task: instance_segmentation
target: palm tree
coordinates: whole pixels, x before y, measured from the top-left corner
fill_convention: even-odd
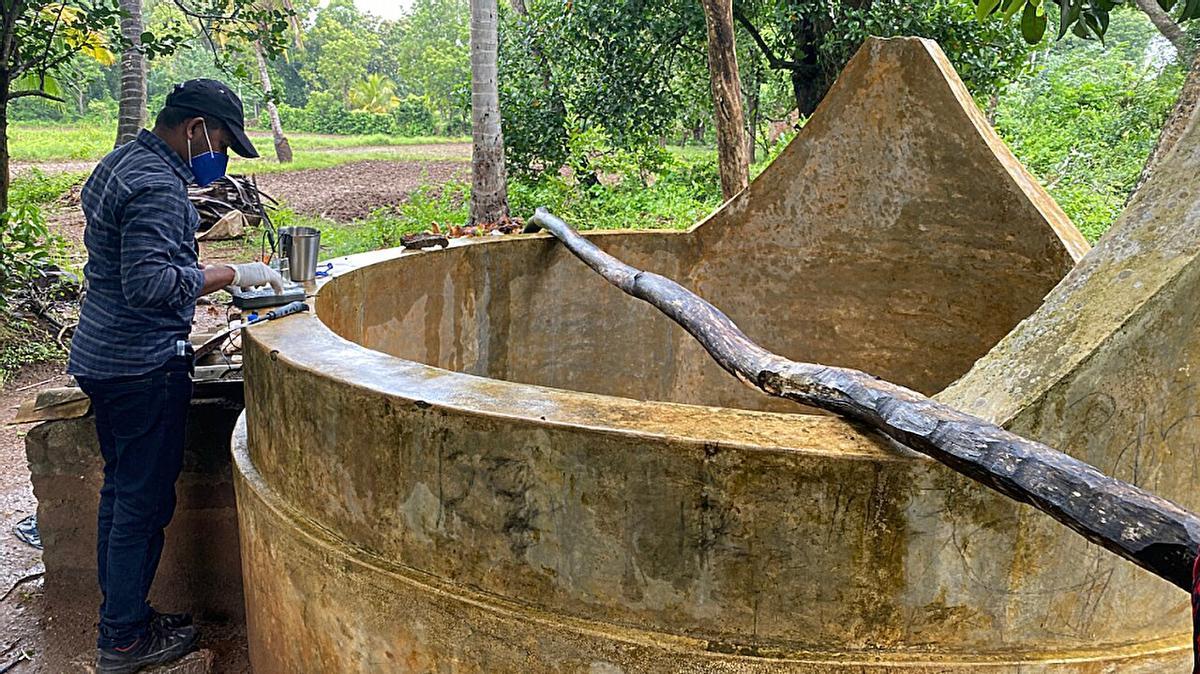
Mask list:
[[[278,109],[272,95],[273,89],[261,40],[255,40],[254,45],[254,50],[257,62],[259,74],[266,100],[266,107],[271,126],[275,151],[279,163],[289,163],[293,160],[293,156],[290,144],[283,131]]]
[[[509,217],[503,137],[501,126],[497,74],[498,40],[497,0],[470,0],[471,21],[470,42],[472,81],[472,124],[473,130],[472,189],[470,209],[470,225],[501,222]]]
[[[121,78],[117,133],[115,146],[119,146],[134,139],[139,131],[146,122],[146,73],[144,56],[140,50],[140,37],[143,31],[141,0],[120,0],[120,7],[123,13],[121,20],[121,35],[130,43],[121,56]]]
[[[253,45],[261,83],[265,96],[265,104],[270,122],[277,159],[281,163],[291,163],[293,156],[290,144],[283,131],[277,106],[273,97],[273,86],[270,79],[265,50],[261,39],[257,39]],[[281,11],[287,13],[287,20],[292,33],[292,41],[295,47],[302,47],[302,36],[300,23],[291,0],[261,0],[256,3],[257,8],[276,12]],[[267,32],[267,25],[261,24],[257,27],[260,34]]]
[[[378,113],[388,113],[399,104],[399,100],[395,94],[395,86],[391,79],[377,73],[368,75],[366,79],[358,82],[351,87],[348,93],[349,102],[352,109]]]

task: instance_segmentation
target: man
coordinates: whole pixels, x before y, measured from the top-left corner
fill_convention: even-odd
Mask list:
[[[194,649],[198,636],[189,615],[156,613],[146,601],[165,541],[162,533],[172,517],[175,506],[175,483],[181,468],[186,418],[192,393],[190,333],[197,298],[228,286],[251,287],[270,284],[280,293],[282,278],[262,262],[236,265],[199,266],[195,234],[200,220],[186,193],[188,183],[208,184],[224,173],[229,148],[246,158],[259,156],[245,134],[242,102],[228,87],[219,81],[198,79],[177,85],[168,96],[152,132],[143,129],[137,138],[102,158],[82,191],[88,261],[84,271],[88,287],[71,349],[68,370],[91,399],[104,466],[98,521],[98,575],[101,592],[97,672],[134,672],[143,667],[177,660]]]

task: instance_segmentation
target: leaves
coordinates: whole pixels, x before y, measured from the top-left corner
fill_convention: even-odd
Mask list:
[[[1025,5],[1021,21],[1021,29],[1022,35],[1028,44],[1036,44],[1041,41],[1045,31],[1047,23],[1046,17],[1040,3],[1036,4],[1030,2]]]
[[[349,90],[349,102],[352,109],[375,113],[386,114],[398,106],[401,100],[395,95],[395,85],[392,80],[378,73],[371,73],[367,78],[356,83]]]
[[[1103,40],[1111,20],[1111,12],[1121,4],[1120,0],[1053,0],[1059,7],[1056,39],[1062,39],[1069,31],[1080,38]],[[1012,0],[1003,13],[1003,19],[1008,20],[1014,16],[1017,9],[1023,9],[1020,25],[1022,35],[1029,44],[1036,44],[1044,37],[1047,11],[1049,0]],[[1176,20],[1181,24],[1200,17],[1200,0],[1156,0],[1163,10],[1169,12],[1176,8],[1180,10]],[[993,13],[997,0],[975,0],[977,16],[981,21]]]
[[[981,21],[987,18],[1000,3],[1000,0],[979,0],[976,10],[976,18]]]

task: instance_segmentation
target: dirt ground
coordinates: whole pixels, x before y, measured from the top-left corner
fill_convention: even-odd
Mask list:
[[[383,154],[396,153],[418,155],[434,160],[453,160],[464,161],[469,159],[471,154],[471,145],[464,143],[440,143],[438,144],[398,146],[359,146],[305,150],[310,154],[367,154],[378,153]],[[53,174],[67,172],[89,172],[96,165],[96,160],[64,160],[60,161],[40,162],[16,161],[9,166],[12,176],[17,177],[35,168],[47,174]],[[232,168],[235,172],[243,169],[235,164]]]
[[[439,185],[456,180],[468,179],[470,165],[460,161],[409,161],[367,160],[330,168],[270,174],[257,178],[262,191],[284,202],[298,213],[326,217],[336,221],[347,221],[367,216],[374,210],[383,206],[394,206],[404,202],[410,193],[423,185]]]
[[[47,650],[41,633],[47,623],[42,604],[41,552],[16,539],[12,528],[22,519],[36,511],[23,444],[25,427],[9,426],[21,401],[35,390],[60,385],[66,379],[61,374],[61,365],[42,364],[25,368],[14,380],[0,390],[0,594],[8,593],[0,603],[0,666],[0,672],[8,665],[29,657],[12,668],[13,672],[54,671],[43,667],[40,657]]]
[[[469,179],[469,164],[461,161],[418,161],[366,160],[328,168],[269,174],[257,178],[261,190],[298,213],[344,222],[364,217],[380,207],[398,205],[406,201],[411,193],[423,185],[442,185],[452,181]],[[78,205],[79,191],[77,187],[71,194],[65,196],[57,207],[49,209],[48,220],[52,231],[66,239],[74,263],[82,265],[84,218]],[[202,260],[224,262],[235,261],[226,255],[230,247],[224,244],[201,244]]]
[[[55,633],[72,635],[69,643],[49,643],[44,631],[53,617],[45,614],[41,578],[41,553],[18,540],[11,531],[18,521],[36,511],[24,449],[25,427],[9,426],[21,401],[35,397],[39,390],[69,383],[61,364],[42,364],[27,367],[0,390],[0,596],[0,668],[0,672],[29,673],[53,673],[70,671],[61,654],[74,651],[87,657],[94,624],[62,625]],[[344,221],[361,217],[380,207],[402,203],[420,185],[438,185],[469,176],[469,165],[461,161],[411,161],[367,160],[330,168],[266,175],[259,179],[260,187],[298,212]],[[216,671],[239,674],[249,671],[243,631],[225,626],[203,625],[203,644],[217,653]],[[83,220],[75,193],[49,214],[52,230],[66,238],[77,263],[83,263]],[[224,322],[225,306],[204,302],[197,309],[197,325],[211,329]],[[202,258],[212,260],[240,254],[228,247],[202,245]],[[70,170],[87,170],[91,164],[84,163]]]
[[[46,615],[43,596],[41,552],[20,541],[11,531],[19,521],[36,510],[24,448],[24,436],[29,426],[9,426],[21,401],[33,398],[38,390],[69,384],[61,363],[28,366],[5,386],[0,388],[0,596],[0,671],[16,674],[55,674],[74,671],[69,663],[93,658],[94,621],[69,617],[70,622],[56,625],[55,633],[61,640],[52,642],[47,631],[57,616]],[[215,671],[227,674],[246,674],[250,671],[243,627],[223,624],[201,624],[202,646],[216,653]]]

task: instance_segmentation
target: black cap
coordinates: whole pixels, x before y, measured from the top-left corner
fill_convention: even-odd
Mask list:
[[[199,116],[206,116],[220,120],[232,134],[231,148],[238,154],[247,158],[254,158],[260,156],[244,131],[244,109],[240,98],[223,82],[210,79],[194,79],[177,84],[168,95],[165,102],[166,106],[181,108],[195,113]]]

